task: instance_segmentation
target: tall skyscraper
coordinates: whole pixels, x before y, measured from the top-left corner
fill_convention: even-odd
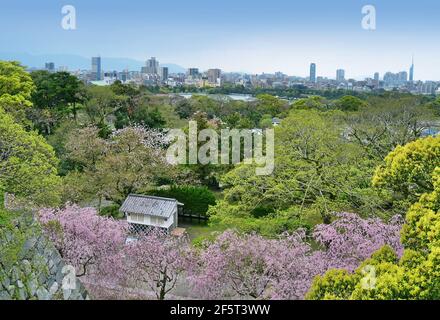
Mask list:
[[[188,76],[195,78],[199,76],[199,69],[197,68],[189,68],[187,74],[188,72]]]
[[[374,73],[374,84],[375,86],[379,86],[380,82],[380,76],[379,72],[375,72],[377,73]]]
[[[167,80],[168,78],[168,67],[160,67],[159,70],[159,76],[161,81],[163,82]]]
[[[379,77],[380,78],[379,72],[376,72],[374,75],[374,81],[379,81]]]
[[[102,76],[101,61],[101,57],[92,57],[92,81],[98,81],[102,80]]]
[[[345,81],[345,70],[341,69],[338,69],[336,72],[336,79],[338,82],[342,82]]]
[[[383,79],[386,87],[391,87],[395,86],[398,82],[398,74],[395,74],[391,72],[386,72]]]
[[[152,57],[146,61],[145,73],[150,74],[159,74],[159,61],[157,61],[155,57]]]
[[[405,84],[408,80],[408,73],[405,71],[403,71],[398,73],[398,80],[399,84]]]
[[[397,87],[404,86],[408,81],[408,72],[404,71],[400,71],[402,72],[395,73],[389,72],[385,73],[384,78],[384,82],[386,87]]]
[[[414,56],[412,59],[412,63],[410,68],[409,77],[409,81],[412,82],[414,81]]]
[[[315,63],[311,63],[310,68],[310,74],[309,78],[310,82],[315,83],[316,81],[316,65]]]
[[[221,70],[219,69],[209,69],[207,72],[208,82],[212,84],[218,84],[218,82],[221,77]]]
[[[45,70],[49,71],[50,72],[54,72],[55,70],[55,63],[51,62],[47,62],[49,63],[45,63]]]

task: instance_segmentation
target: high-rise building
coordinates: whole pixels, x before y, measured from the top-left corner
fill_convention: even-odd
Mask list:
[[[146,63],[145,70],[143,67],[143,73],[152,74],[159,74],[159,61],[157,61],[155,57],[152,57],[146,61]]]
[[[49,71],[50,72],[54,72],[55,70],[55,63],[51,62],[47,62],[49,63],[45,63],[45,70]]]
[[[410,68],[409,77],[409,81],[412,82],[414,81],[414,56],[412,59],[412,63]]]
[[[310,82],[315,83],[316,81],[316,65],[315,63],[311,63],[310,67],[310,71],[309,80]]]
[[[384,82],[386,87],[397,87],[405,85],[408,81],[408,74],[406,71],[402,71],[398,73],[387,72],[384,76]]]
[[[386,72],[383,79],[386,87],[392,87],[396,85],[398,81],[398,76],[395,74],[391,72]]]
[[[379,86],[380,82],[380,76],[379,72],[375,72],[374,74],[373,85],[377,87]]]
[[[167,80],[168,79],[169,71],[168,67],[160,67],[159,70],[159,76],[161,81],[163,82]]]
[[[189,68],[188,71],[188,75],[191,76],[195,76],[199,75],[199,69],[197,68]]]
[[[336,79],[338,82],[342,82],[345,81],[345,70],[341,69],[338,69],[336,72]]]
[[[219,81],[221,77],[221,70],[219,69],[209,69],[207,72],[208,82],[212,84],[218,84]]]
[[[127,69],[123,71],[118,73],[118,80],[119,80],[124,83],[129,79],[129,73],[128,69]]]
[[[189,77],[195,78],[199,77],[199,69],[197,68],[189,68],[187,73]]]
[[[101,57],[92,57],[92,81],[98,81],[102,80],[102,74],[101,61]]]
[[[380,76],[378,72],[377,71],[374,75],[374,80],[375,82],[379,82],[380,78]]]
[[[403,71],[398,73],[398,80],[399,84],[405,84],[408,80],[408,73],[405,71]]]
[[[427,94],[429,95],[434,94],[437,86],[435,82],[431,81],[425,81],[419,88],[419,93],[423,94]]]

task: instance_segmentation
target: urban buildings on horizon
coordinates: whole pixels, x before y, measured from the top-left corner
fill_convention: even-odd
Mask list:
[[[381,80],[379,72],[374,72],[372,77],[360,81],[355,79],[347,78],[345,69],[340,68],[336,70],[335,79],[319,76],[319,67],[315,62],[311,63],[308,77],[289,76],[281,72],[273,74],[249,74],[229,72],[224,74],[220,68],[213,68],[202,72],[196,67],[188,68],[186,73],[171,73],[168,67],[160,65],[159,60],[155,57],[146,60],[145,64],[140,70],[104,71],[101,57],[91,57],[91,69],[73,72],[83,81],[99,85],[108,85],[118,80],[124,83],[131,83],[149,86],[174,86],[219,87],[225,84],[241,85],[245,87],[286,88],[297,86],[303,86],[316,89],[340,89],[367,92],[379,89],[394,90],[419,94],[440,94],[440,81],[415,81],[415,67],[413,58],[408,71],[401,71],[396,73],[390,72],[385,72]],[[56,71],[54,62],[49,62],[44,66],[47,71],[52,72]],[[58,70],[67,71],[67,67],[59,67]]]
[[[312,83],[316,83],[316,65],[315,63],[311,63],[310,68],[310,72],[309,81]]]
[[[336,72],[336,80],[337,82],[341,82],[341,83],[345,81],[345,70],[343,69],[337,69]]]
[[[91,79],[94,81],[100,81],[102,78],[102,72],[101,61],[101,57],[92,57],[92,64],[91,75]]]

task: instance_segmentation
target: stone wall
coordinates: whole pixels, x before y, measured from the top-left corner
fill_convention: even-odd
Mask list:
[[[34,221],[32,217],[21,217],[16,219],[8,226],[0,226],[0,300],[25,300],[29,299],[40,300],[82,300],[89,299],[88,293],[78,279],[71,277],[68,279],[69,271],[55,247],[43,234],[38,224]],[[69,284],[69,279],[74,279]]]

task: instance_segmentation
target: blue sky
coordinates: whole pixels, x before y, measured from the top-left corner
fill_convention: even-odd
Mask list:
[[[438,54],[440,47],[440,0],[401,1],[395,0],[273,0],[269,1],[247,0],[175,0],[171,1],[129,0],[0,0],[0,52],[23,52],[33,54],[74,54],[88,57],[99,54],[104,57],[122,57],[142,60],[155,55],[161,62],[179,64],[185,67],[198,67],[202,69],[217,67],[227,71],[242,71],[256,73],[282,71],[288,74],[306,76],[311,61],[317,63],[319,75],[334,77],[336,68],[344,68],[348,77],[372,76],[375,71],[379,72],[408,70],[413,53],[416,61],[416,78],[426,80],[440,80],[440,72]],[[367,4],[375,5],[377,12],[377,28],[374,32],[361,29],[362,7]],[[61,28],[61,8],[67,4],[75,6],[77,13],[77,30],[67,31]]]

